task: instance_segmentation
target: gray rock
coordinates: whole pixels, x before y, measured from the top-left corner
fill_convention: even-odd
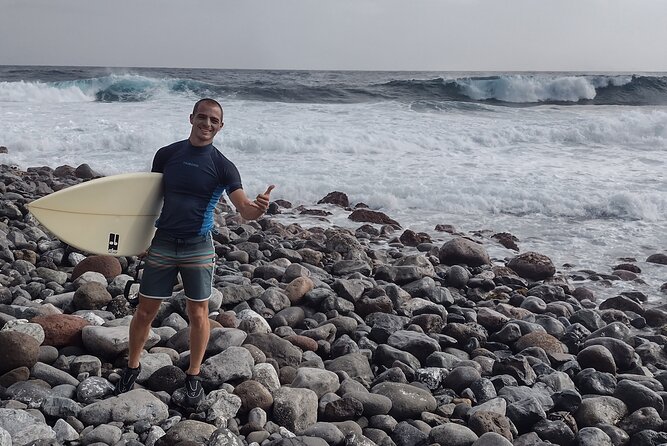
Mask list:
[[[45,423],[39,421],[28,412],[21,410],[0,408],[0,428],[7,432],[11,437],[13,446],[25,446],[38,440],[48,440],[57,438],[54,430]]]
[[[609,396],[598,396],[584,399],[574,415],[578,426],[580,427],[593,427],[600,423],[606,423],[614,425],[628,413],[627,406],[619,399]]]
[[[577,434],[577,441],[580,446],[614,446],[614,443],[612,443],[611,438],[602,430],[598,428],[594,427],[584,427],[579,430]]]
[[[117,443],[121,438],[122,434],[122,430],[116,426],[103,424],[84,434],[81,438],[82,443],[85,445],[89,445],[95,443],[103,443],[109,445]]]
[[[471,446],[510,446],[513,444],[507,439],[498,433],[492,432],[488,432],[480,436]]]
[[[544,409],[540,403],[536,398],[531,397],[509,404],[507,408],[507,416],[517,428],[521,434],[530,431],[537,422],[546,418],[546,414]]]
[[[98,326],[85,326],[82,331],[82,337],[83,343],[87,350],[103,357],[108,358],[114,358],[128,350],[129,346],[129,326],[118,326],[114,327]],[[160,341],[160,337],[151,330],[144,348],[149,349],[154,346]]]
[[[53,428],[56,434],[56,438],[59,443],[63,444],[63,443],[75,441],[79,439],[79,433],[68,423],[62,419],[58,419],[55,424]]]
[[[262,363],[254,365],[252,373],[252,379],[260,383],[270,391],[273,392],[280,388],[280,383],[278,375],[275,368],[271,365],[267,363]]]
[[[335,393],[340,386],[339,378],[337,374],[330,371],[307,367],[300,367],[297,371],[296,375],[291,384],[292,387],[297,388],[307,388],[314,391],[320,399],[325,393]]]
[[[31,375],[36,378],[41,379],[48,383],[52,386],[56,386],[62,384],[69,384],[75,386],[79,386],[79,381],[68,373],[67,373],[52,366],[39,362],[38,362],[31,368]]]
[[[76,392],[77,396],[77,400],[84,404],[88,404],[96,400],[101,399],[112,394],[114,389],[110,382],[104,378],[100,377],[90,377],[83,380],[78,386]]]
[[[48,397],[43,400],[41,407],[42,412],[46,415],[57,418],[65,418],[69,416],[77,417],[82,407],[75,401],[71,399],[62,397]]]
[[[81,373],[87,373],[91,376],[101,376],[101,360],[95,356],[89,355],[81,355],[73,359],[70,363],[70,371],[72,375],[77,376]]]
[[[200,405],[199,409],[207,412],[207,418],[209,419],[226,421],[235,417],[242,405],[241,397],[228,392],[223,389],[218,390],[214,390],[207,394],[204,402]]]
[[[305,436],[315,437],[323,439],[330,445],[342,444],[345,439],[345,437],[338,427],[331,423],[327,422],[317,422],[304,431]]]
[[[297,366],[301,363],[302,355],[301,350],[288,341],[279,337],[272,333],[267,334],[251,333],[246,339],[245,343],[253,345],[257,347],[266,355],[267,359],[275,359],[280,367],[287,366]]]
[[[617,426],[632,436],[644,430],[653,430],[658,431],[662,430],[663,421],[654,407],[645,407],[639,409],[625,417]]]
[[[478,437],[473,431],[466,427],[453,423],[447,423],[436,426],[429,432],[429,441],[432,443],[438,443],[442,445],[453,446],[469,446],[479,439]]]
[[[180,442],[188,442],[191,444],[197,444],[201,445],[206,444],[213,433],[216,429],[216,427],[210,424],[194,420],[184,420],[177,423],[175,426],[168,430],[166,435],[160,440],[159,444],[174,445],[178,444]]]
[[[37,276],[45,280],[45,282],[54,282],[60,285],[64,285],[67,281],[68,277],[67,273],[43,267],[37,267],[36,270]]]
[[[112,398],[93,403],[83,408],[78,417],[85,425],[95,425],[106,424],[113,422],[133,423],[140,420],[147,420],[153,424],[157,424],[167,419],[168,415],[168,406],[148,391],[141,389],[136,389]]]
[[[350,378],[354,378],[359,379],[364,385],[370,385],[373,379],[373,375],[368,358],[361,353],[352,353],[336,358],[330,361],[325,362],[326,369],[333,372],[346,372]]]
[[[20,332],[29,335],[34,338],[40,345],[44,342],[45,336],[44,330],[39,324],[35,323],[28,323],[27,321],[18,319],[9,321],[3,326],[2,331],[11,331]]]
[[[252,369],[254,365],[254,359],[248,350],[242,347],[230,347],[224,351],[207,359],[201,366],[201,376],[213,386],[217,387],[228,381],[236,379],[248,379],[252,377]]]
[[[391,334],[387,340],[388,344],[393,347],[414,354],[422,362],[432,353],[441,350],[439,343],[436,340],[425,334],[407,330],[400,330]]]
[[[470,386],[474,382],[479,380],[481,376],[478,370],[472,367],[466,366],[457,366],[443,379],[443,387],[450,388],[458,394],[464,389]]]
[[[230,430],[226,428],[219,428],[211,434],[208,442],[208,446],[244,446],[244,442]]]
[[[302,434],[304,431],[317,422],[318,401],[317,396],[311,389],[296,389],[287,387],[283,387],[274,392],[273,414],[276,423],[285,427],[296,434]]]
[[[435,399],[430,392],[418,387],[406,384],[390,382],[383,382],[373,387],[370,392],[379,394],[389,398],[392,402],[391,415],[398,420],[412,419],[417,418],[425,411],[430,412],[436,409],[437,404]]]

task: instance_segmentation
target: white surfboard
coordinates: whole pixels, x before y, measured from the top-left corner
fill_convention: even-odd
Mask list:
[[[162,173],[130,173],[105,177],[76,185],[56,192],[34,201],[28,205],[29,210],[38,221],[62,241],[83,251],[91,253],[119,256],[127,256],[140,254],[148,248],[155,230],[154,224],[158,217],[162,206]]]

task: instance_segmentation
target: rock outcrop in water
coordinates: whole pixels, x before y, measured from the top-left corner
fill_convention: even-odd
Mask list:
[[[142,371],[133,391],[112,397],[113,385],[125,360],[132,309],[121,294],[138,265],[136,259],[87,256],[50,237],[27,213],[26,202],[95,176],[91,168],[30,169],[26,172],[0,167],[0,429],[0,445],[100,444],[115,445],[416,445],[658,445],[666,442],[667,310],[647,304],[646,292],[626,291],[601,299],[594,283],[639,279],[642,271],[631,262],[617,266],[610,274],[582,271],[560,274],[547,256],[527,251],[504,260],[490,257],[485,247],[496,241],[449,233],[443,242],[432,242],[428,234],[407,233],[390,217],[356,211],[360,221],[380,218],[353,231],[333,226],[311,228],[282,223],[290,214],[289,203],[272,204],[272,212],[280,215],[247,224],[231,213],[215,238],[217,261],[214,295],[210,301],[211,336],[202,370],[208,397],[196,409],[182,406],[189,331],[184,297],[177,286],[172,300],[163,303],[142,356]],[[661,265],[665,254],[657,253],[649,261]],[[335,204],[349,206],[338,193]]]

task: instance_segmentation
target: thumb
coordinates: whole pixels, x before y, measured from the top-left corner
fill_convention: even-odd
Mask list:
[[[275,185],[269,185],[265,193],[263,194],[265,195],[269,195],[275,187]]]

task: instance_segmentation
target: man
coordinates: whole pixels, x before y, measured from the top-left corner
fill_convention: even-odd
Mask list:
[[[223,127],[223,109],[217,101],[206,98],[197,102],[189,119],[192,125],[189,138],[160,149],[154,156],[152,171],[163,173],[164,203],[160,216],[156,223],[157,230],[145,259],[145,265],[139,293],[139,303],[130,325],[129,362],[115,388],[116,395],[130,390],[140,372],[140,357],[162,300],[171,297],[173,284],[177,274],[181,274],[185,295],[190,328],[190,363],[186,373],[185,402],[194,407],[203,399],[204,393],[199,376],[200,368],[209,338],[208,301],[211,295],[215,255],[211,234],[215,205],[225,191],[242,217],[249,220],[260,218],[268,207],[273,184],[252,201],[245,195],[237,168],[212,145],[214,137]]]

